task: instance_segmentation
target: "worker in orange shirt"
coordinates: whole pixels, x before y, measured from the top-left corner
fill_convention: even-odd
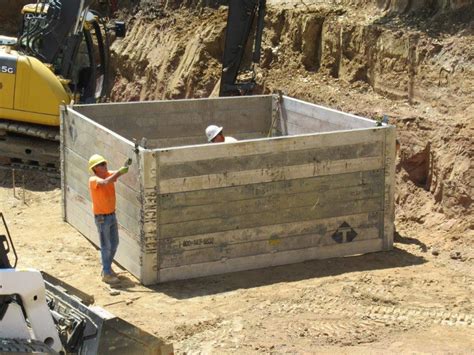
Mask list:
[[[109,171],[107,167],[107,161],[101,155],[95,154],[90,157],[88,166],[90,172],[95,175],[89,178],[89,188],[93,206],[93,211],[95,218],[95,223],[99,232],[102,269],[102,281],[109,284],[116,284],[121,282],[111,267],[119,243],[118,228],[115,212],[116,204],[115,183],[120,176],[128,172],[128,166],[125,166],[116,171]]]

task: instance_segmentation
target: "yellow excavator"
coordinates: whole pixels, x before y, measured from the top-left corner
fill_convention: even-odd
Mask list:
[[[110,23],[97,12],[90,8],[92,0],[39,0],[34,4],[25,5],[22,10],[22,23],[18,37],[0,36],[0,164],[5,165],[25,167],[32,166],[39,169],[57,170],[59,159],[58,147],[59,135],[59,104],[68,104],[73,100],[77,103],[92,103],[103,101],[106,97],[109,81],[109,35],[112,30],[118,38],[125,35],[125,25],[121,22]]]

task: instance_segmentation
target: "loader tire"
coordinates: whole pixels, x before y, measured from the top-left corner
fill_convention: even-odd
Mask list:
[[[16,355],[25,354],[45,354],[49,355],[51,354],[58,355],[58,353],[41,341],[24,339],[0,339],[0,354]]]

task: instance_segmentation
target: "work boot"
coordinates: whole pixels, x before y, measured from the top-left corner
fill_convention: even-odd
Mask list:
[[[108,284],[115,284],[120,283],[120,280],[115,276],[111,274],[103,274],[102,277],[102,281]]]

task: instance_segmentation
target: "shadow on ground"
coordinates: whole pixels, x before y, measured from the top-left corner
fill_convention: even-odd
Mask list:
[[[20,195],[22,189],[30,191],[51,191],[60,188],[60,178],[57,174],[53,175],[49,173],[40,171],[17,170],[7,169],[0,169],[0,187],[9,188],[13,189],[15,187]]]
[[[178,299],[185,299],[232,291],[239,289],[245,289],[280,283],[294,282],[307,279],[341,275],[347,273],[383,269],[406,267],[425,263],[426,259],[395,247],[392,251],[374,253],[349,257],[307,261],[302,263],[239,272],[228,274],[205,277],[196,279],[170,282],[150,287],[150,289]]]
[[[418,239],[400,235],[398,232],[395,232],[394,237],[394,242],[407,245],[415,245],[419,246],[420,250],[423,252],[427,252],[428,248],[425,243],[424,243],[419,240]]]

